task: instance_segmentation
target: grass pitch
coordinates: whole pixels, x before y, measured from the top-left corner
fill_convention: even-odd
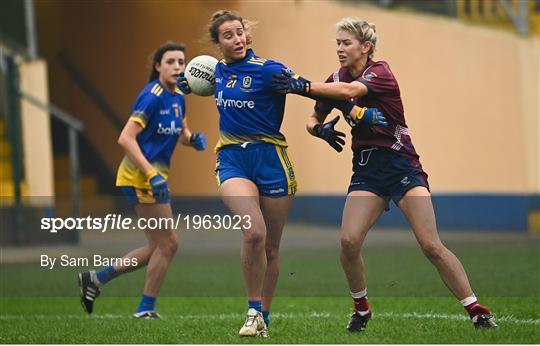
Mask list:
[[[85,315],[79,303],[75,274],[83,268],[41,269],[36,263],[18,264],[2,264],[0,268],[0,343],[203,343],[207,344],[252,343],[274,344],[289,343],[341,344],[416,343],[540,343],[540,239],[523,236],[501,240],[487,237],[481,241],[464,235],[445,242],[456,253],[466,268],[475,291],[483,304],[488,305],[497,317],[499,328],[495,330],[475,330],[462,307],[450,295],[440,280],[436,271],[414,244],[394,242],[390,245],[367,246],[364,252],[373,317],[364,333],[349,334],[345,332],[352,305],[339,263],[337,246],[313,245],[312,249],[283,248],[281,274],[272,310],[269,339],[255,338],[238,338],[237,333],[244,320],[246,308],[237,246],[229,251],[202,251],[180,252],[171,267],[157,304],[162,320],[141,321],[129,318],[138,303],[143,284],[144,270],[125,275],[108,284],[97,301],[92,316]]]
[[[273,309],[269,339],[255,338],[238,338],[237,333],[244,320],[244,298],[227,298],[163,297],[159,299],[159,309],[163,316],[163,320],[137,320],[130,318],[129,313],[138,302],[138,298],[118,298],[103,297],[96,304],[97,311],[91,316],[84,315],[75,298],[28,298],[3,300],[0,321],[2,328],[1,343],[127,343],[139,344],[148,343],[272,343],[312,343],[316,344],[401,343],[424,343],[428,344],[447,343],[538,343],[540,339],[540,313],[530,308],[540,304],[538,298],[487,298],[483,300],[497,313],[499,326],[498,330],[475,330],[453,298],[433,297],[391,297],[371,298],[374,316],[364,333],[345,333],[345,326],[348,321],[350,305],[349,299],[341,297],[283,297],[276,299]]]

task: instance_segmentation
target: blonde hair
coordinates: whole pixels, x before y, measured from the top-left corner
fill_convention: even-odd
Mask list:
[[[257,23],[243,18],[236,12],[228,10],[218,10],[212,14],[211,18],[208,24],[208,34],[211,41],[215,43],[219,43],[219,28],[224,22],[231,21],[239,21],[242,25],[245,31],[247,45],[252,43],[251,29],[254,28]]]
[[[354,35],[357,40],[361,43],[367,42],[371,42],[371,47],[368,53],[368,57],[371,58],[373,57],[375,51],[377,39],[376,29],[375,24],[367,22],[358,18],[344,18],[335,24],[336,31],[345,31],[350,33]]]

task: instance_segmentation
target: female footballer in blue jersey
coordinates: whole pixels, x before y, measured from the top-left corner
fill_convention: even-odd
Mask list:
[[[354,312],[347,327],[349,331],[363,331],[372,314],[367,300],[367,287],[364,271],[364,266],[360,251],[367,233],[392,200],[401,209],[424,253],[437,269],[444,283],[466,309],[476,328],[496,328],[489,309],[479,304],[472,290],[463,266],[454,254],[443,245],[439,237],[426,174],[423,170],[411,140],[405,118],[398,84],[387,62],[372,60],[377,40],[375,25],[358,19],[346,18],[336,24],[337,53],[341,67],[327,79],[326,83],[314,83],[285,71],[274,77],[284,93],[290,92],[314,98],[325,97],[343,101],[353,100],[348,107],[340,107],[352,128],[353,173],[343,213],[341,237],[341,263],[347,278],[354,304]],[[309,118],[307,126],[309,132],[328,141],[335,147],[335,141],[329,140],[337,136],[334,128],[337,118],[325,124],[323,122],[334,106],[331,102],[317,101],[314,114]],[[375,107],[385,115],[381,118],[380,112],[366,112],[364,107]]]
[[[217,154],[216,176],[222,200],[233,214],[251,217],[250,223],[244,224],[241,260],[248,303],[247,319],[238,334],[242,336],[267,336],[267,326],[269,322],[269,313],[279,273],[279,248],[283,229],[292,198],[296,191],[297,185],[293,166],[287,152],[286,140],[280,129],[284,114],[285,96],[274,92],[271,83],[271,76],[285,67],[281,63],[259,57],[248,47],[251,43],[249,23],[237,14],[230,11],[219,11],[213,14],[208,27],[210,38],[220,51],[224,59],[219,62],[216,68],[216,83],[215,98],[220,117],[220,139],[216,148]]]
[[[167,42],[156,50],[153,56],[152,69],[148,83],[139,95],[132,108],[130,117],[120,135],[118,142],[126,154],[118,169],[116,184],[134,207],[139,218],[172,218],[170,191],[167,183],[171,157],[178,141],[184,145],[191,146],[199,151],[204,150],[206,146],[205,136],[201,133],[192,133],[189,129],[185,113],[185,105],[184,94],[176,87],[177,77],[185,70],[185,48],[183,44]],[[134,317],[139,318],[160,318],[155,309],[156,298],[166,275],[167,269],[178,248],[178,238],[173,229],[144,230],[148,241],[147,245],[133,250],[124,256],[122,263],[79,274],[78,278],[81,289],[81,303],[86,312],[92,313],[94,301],[99,295],[102,286],[119,275],[147,266],[144,292]],[[130,260],[130,265],[124,265],[126,259]]]
[[[217,156],[216,175],[222,200],[233,214],[249,217],[250,221],[243,224],[243,239],[241,259],[248,304],[247,319],[239,332],[239,336],[267,336],[270,309],[279,271],[279,247],[284,225],[291,201],[297,187],[293,166],[287,152],[287,143],[280,129],[284,114],[285,95],[274,92],[272,85],[272,75],[280,72],[285,67],[281,63],[259,57],[248,47],[251,42],[248,22],[232,11],[219,11],[213,14],[209,24],[209,36],[224,58],[216,66],[216,77],[215,100],[220,116],[220,138],[216,148]],[[189,86],[185,79],[179,78],[179,87],[189,93]]]

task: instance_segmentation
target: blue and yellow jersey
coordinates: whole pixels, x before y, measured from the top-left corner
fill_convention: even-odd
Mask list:
[[[216,77],[215,100],[220,116],[220,139],[216,147],[216,151],[227,145],[249,142],[265,142],[275,144],[283,147],[287,146],[286,140],[280,129],[284,114],[285,100],[285,95],[273,92],[271,86],[272,75],[279,73],[285,66],[278,62],[261,58],[255,55],[253,51],[249,49],[244,59],[230,64],[220,61],[216,67]]]
[[[185,101],[184,96],[180,90],[176,89],[172,94],[156,80],[149,83],[138,96],[132,108],[129,120],[140,124],[143,128],[142,132],[137,136],[137,141],[142,152],[146,159],[167,179],[171,157],[182,130],[182,125],[185,114]],[[132,186],[144,189],[151,188],[146,177],[126,155],[118,168],[116,186]]]

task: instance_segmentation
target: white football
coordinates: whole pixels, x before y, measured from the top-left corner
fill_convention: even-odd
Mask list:
[[[202,55],[194,58],[187,64],[185,71],[185,76],[192,91],[194,93],[200,96],[208,96],[213,94],[215,89],[215,70],[218,60],[212,56]]]

